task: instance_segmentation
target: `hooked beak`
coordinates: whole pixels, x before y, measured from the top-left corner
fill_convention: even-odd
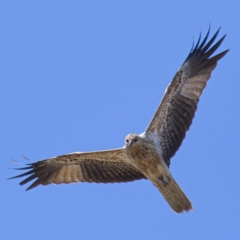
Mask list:
[[[129,143],[130,149],[133,144],[135,142],[133,140],[129,140]]]

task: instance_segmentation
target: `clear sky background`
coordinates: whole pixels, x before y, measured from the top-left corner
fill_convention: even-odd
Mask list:
[[[1,153],[0,170],[0,240],[25,239],[44,240],[57,239],[110,239],[240,239],[240,165],[239,161],[240,111],[240,82],[239,78],[240,54],[239,1],[139,1],[0,1],[0,149]],[[154,114],[167,86],[189,53],[193,42],[197,40],[199,33],[205,35],[211,22],[211,35],[221,26],[220,37],[227,33],[227,37],[217,52],[231,48],[230,52],[221,60],[201,98],[194,121],[180,149],[171,161],[170,169],[174,177],[192,202],[195,211],[178,215],[172,211],[158,191],[150,182],[145,180],[120,184],[92,184],[84,183],[43,187],[41,186],[25,193],[26,186],[22,187],[18,185],[20,179],[7,181],[6,179],[20,173],[9,168],[22,167],[11,162],[11,158],[22,163],[28,162],[20,156],[23,154],[32,161],[36,161],[71,152],[102,150],[123,147],[126,134],[143,132]]]

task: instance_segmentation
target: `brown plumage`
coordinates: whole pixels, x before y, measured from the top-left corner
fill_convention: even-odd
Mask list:
[[[129,134],[126,138],[126,148],[124,149],[127,156],[131,163],[145,175],[158,189],[175,212],[179,213],[184,211],[190,211],[192,208],[191,202],[189,200],[175,181],[172,176],[164,160],[159,153],[156,147],[154,142],[145,135],[144,134],[140,135],[133,134]]]
[[[166,90],[163,98],[153,118],[145,132],[139,135],[133,134],[129,134],[125,140],[125,145],[123,148],[103,151],[84,153],[74,153],[56,157],[29,164],[29,166],[19,169],[28,171],[13,178],[29,176],[19,184],[24,185],[32,180],[36,180],[26,189],[28,190],[40,185],[47,185],[53,183],[58,184],[76,182],[92,182],[103,183],[126,182],[142,179],[148,179],[157,187],[173,210],[178,213],[185,211],[190,211],[192,207],[191,203],[173,178],[169,170],[170,160],[180,146],[192,122],[197,106],[200,97],[217,63],[228,51],[228,50],[214,56],[210,57],[221,44],[226,36],[223,36],[215,45],[211,46],[219,33],[219,29],[212,38],[207,42],[209,31],[201,43],[201,34],[195,47],[194,47]]]

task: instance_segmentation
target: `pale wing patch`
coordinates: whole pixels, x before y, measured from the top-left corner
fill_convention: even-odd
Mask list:
[[[205,88],[207,81],[211,76],[210,72],[205,74],[202,74],[195,76],[194,77],[187,80],[184,84],[180,92],[181,95],[194,100],[199,99],[202,93],[204,88]]]
[[[57,174],[54,180],[55,185],[56,184],[60,184],[63,183],[63,178],[65,171],[65,170],[63,166]]]
[[[80,168],[79,165],[74,166],[73,164],[72,168],[71,179],[73,182],[78,182],[82,180],[82,173]]]

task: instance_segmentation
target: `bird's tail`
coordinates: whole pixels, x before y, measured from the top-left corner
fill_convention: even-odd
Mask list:
[[[171,176],[169,179],[168,177],[168,181],[166,184],[162,184],[162,183],[158,181],[153,184],[157,187],[168,203],[175,212],[180,213],[184,211],[190,211],[192,208],[192,204],[173,178]]]

